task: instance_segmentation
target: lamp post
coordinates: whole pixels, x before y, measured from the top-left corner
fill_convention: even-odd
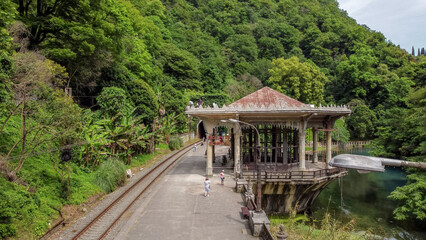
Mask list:
[[[379,157],[364,156],[351,154],[342,154],[338,155],[331,159],[329,165],[334,167],[338,167],[354,169],[358,170],[360,172],[367,172],[371,171],[380,172],[384,172],[385,168],[384,166],[405,167],[411,167],[426,170],[426,162],[413,162],[394,159],[383,158]]]
[[[253,125],[249,123],[234,119],[229,119],[230,122],[246,124],[255,129],[257,136],[256,146],[255,151],[255,160],[257,171],[257,192],[256,211],[258,212],[262,211],[261,206],[261,186],[262,188],[261,181],[260,161],[260,151],[261,147],[260,142],[260,135],[258,129]]]

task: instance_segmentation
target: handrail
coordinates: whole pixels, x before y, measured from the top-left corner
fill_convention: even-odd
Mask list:
[[[257,205],[256,207],[256,201],[255,203],[254,199],[250,198],[248,202],[246,202],[246,206],[249,210],[253,210],[256,209]],[[248,191],[247,186],[248,185],[244,185],[244,192],[247,192]]]
[[[345,143],[343,142],[332,142],[332,146],[334,147],[341,146],[345,146],[349,147],[354,146],[362,146],[366,145],[370,143],[370,141],[366,140],[362,141],[349,141]],[[313,147],[313,141],[310,141],[306,143],[307,148],[308,147]],[[325,147],[325,143],[323,146],[322,142],[318,142],[318,147]]]
[[[277,171],[265,170],[261,171],[261,176],[264,176],[265,179],[281,178],[282,179],[308,179],[319,178],[329,176],[347,170],[344,168],[331,168],[329,169],[323,169],[312,171],[303,171],[299,170],[291,171]]]

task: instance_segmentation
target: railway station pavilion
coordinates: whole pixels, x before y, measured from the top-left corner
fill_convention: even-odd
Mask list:
[[[332,132],[335,121],[341,117],[352,113],[347,106],[316,106],[300,102],[268,87],[265,87],[236,101],[227,106],[219,107],[215,103],[213,107],[207,106],[187,107],[186,115],[198,117],[201,121],[202,130],[206,133],[207,140],[206,176],[213,176],[213,167],[214,149],[217,142],[217,132],[220,127],[227,127],[230,131],[230,150],[233,160],[234,177],[241,179],[256,179],[257,170],[261,168],[262,184],[262,199],[265,194],[272,195],[286,195],[297,190],[293,187],[286,190],[285,183],[304,186],[299,190],[304,192],[308,188],[315,188],[306,201],[304,206],[299,206],[300,210],[307,208],[325,186],[332,180],[347,174],[346,170],[328,166],[332,156]],[[271,203],[261,202],[269,212],[287,212],[295,203],[297,199],[289,200],[284,197],[283,202],[275,198]],[[318,156],[318,136],[319,130],[323,132],[326,149],[321,162]],[[307,160],[307,154],[305,148],[307,128],[312,130],[312,150]],[[284,203],[288,206],[278,206]],[[303,198],[302,194],[298,198]]]

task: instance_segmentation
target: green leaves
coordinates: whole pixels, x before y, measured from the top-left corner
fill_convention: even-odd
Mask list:
[[[189,100],[179,91],[173,87],[169,84],[162,87],[157,95],[160,105],[160,115],[164,115],[168,118],[172,116],[173,120],[176,125],[173,133],[177,132],[177,128],[181,131],[186,128],[187,122],[187,118],[184,113],[185,108],[188,104]]]
[[[123,89],[115,87],[111,87],[107,88],[103,88],[102,93],[96,98],[99,104],[104,115],[108,118],[124,116],[126,117],[131,116],[134,111],[133,101],[129,100],[126,93]]]
[[[16,11],[16,7],[14,3],[10,0],[0,0],[0,57],[2,56],[1,55],[9,52],[11,47],[12,39],[9,35],[7,30],[9,26],[13,23],[15,17]],[[2,72],[2,68],[3,68],[2,64],[0,64],[0,75]]]
[[[270,59],[278,58],[284,55],[284,49],[278,39],[266,37],[261,37],[258,42],[260,57]]]
[[[0,237],[6,239],[7,237],[11,237],[15,235],[20,221],[24,221],[28,224],[36,220],[34,214],[31,214],[36,211],[37,207],[34,201],[31,197],[29,193],[23,187],[18,185],[16,187],[13,183],[7,182],[4,178],[0,178]]]
[[[426,120],[426,107],[425,103],[426,95],[426,87],[423,86],[416,91],[410,94],[407,103],[409,108],[393,108],[385,111],[379,122],[377,138],[374,142],[377,147],[373,154],[402,158],[407,158],[411,161],[419,161],[424,162],[426,158],[426,127],[424,123]],[[402,220],[410,218],[416,218],[424,221],[426,217],[426,176],[423,172],[408,169],[408,172],[413,173],[407,176],[408,182],[405,186],[396,188],[389,197],[396,200],[401,204],[393,211],[396,219]]]
[[[394,214],[396,219],[400,220],[404,220],[412,216],[420,220],[426,220],[426,174],[419,172],[419,173],[408,175],[409,182],[405,186],[401,187],[397,187],[397,189],[390,194],[389,198],[396,200],[403,203],[403,204],[394,210]]]
[[[176,80],[173,85],[181,89],[188,89],[201,90],[201,83],[198,79],[201,77],[200,68],[200,62],[194,55],[187,51],[180,49],[174,44],[165,44],[163,49],[164,59],[164,73],[165,73],[175,78]]]
[[[232,54],[230,57],[231,64],[233,63],[234,64],[243,61],[251,62],[256,60],[258,56],[258,49],[256,43],[256,42],[253,36],[241,34],[234,34],[236,35],[232,35],[223,43],[225,47],[230,49],[232,50]]]
[[[142,80],[134,80],[129,82],[126,87],[130,96],[130,98],[134,104],[136,108],[135,113],[145,120],[145,123],[151,123],[158,114],[159,104],[158,106],[158,101],[153,90],[147,83]]]
[[[177,123],[175,114],[173,112],[172,114],[164,116],[163,117],[159,119],[158,129],[155,131],[161,135],[163,139],[157,139],[163,141],[166,143],[168,143],[172,135],[176,134],[177,133],[177,129],[176,127]]]
[[[127,164],[131,163],[132,156],[137,152],[138,153],[146,152],[146,148],[151,137],[154,133],[149,131],[149,128],[142,124],[139,118],[130,115],[128,116],[114,117],[100,120],[93,122],[89,122],[84,132],[86,142],[81,149],[81,155],[84,165],[88,167],[92,165],[92,168],[107,159],[113,156]]]
[[[322,103],[323,99],[324,84],[328,81],[327,77],[312,63],[301,63],[297,57],[293,57],[286,60],[283,58],[276,59],[272,61],[273,68],[269,70],[271,76],[267,82],[272,85],[273,88],[304,103],[309,103],[318,105]]]
[[[126,181],[125,166],[122,162],[116,159],[109,159],[103,163],[100,167],[94,174],[94,183],[99,186],[103,189],[105,193],[110,193],[118,187],[123,185]]]
[[[350,133],[351,139],[373,139],[377,121],[376,113],[367,107],[363,101],[358,99],[355,99],[348,103],[352,111],[351,115],[346,118],[347,120],[348,129]]]

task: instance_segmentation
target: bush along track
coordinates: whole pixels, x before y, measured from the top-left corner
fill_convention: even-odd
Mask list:
[[[57,227],[44,236],[43,239],[54,239],[59,236],[69,238],[77,238],[75,232],[82,231],[86,231],[90,229],[90,225],[101,225],[106,235],[108,226],[112,227],[116,222],[108,222],[108,220],[120,220],[116,216],[122,215],[129,206],[136,200],[140,190],[146,188],[151,183],[151,179],[156,178],[151,175],[155,175],[159,172],[154,170],[160,168],[162,164],[166,167],[170,166],[167,159],[174,158],[173,160],[177,160],[177,158],[173,156],[184,154],[185,149],[169,153],[172,152],[164,147],[168,146],[164,144],[159,144],[159,148],[155,154],[150,154],[137,156],[132,169],[143,170],[142,172],[136,174],[137,178],[133,179],[125,186],[120,188],[116,191],[100,199],[99,197],[96,202],[92,204],[93,208],[87,213],[83,220],[72,219],[73,223],[65,228]],[[110,180],[103,180],[108,188],[110,187]],[[110,167],[111,163],[105,162],[106,170]],[[98,237],[102,235],[100,232],[96,232],[89,236],[94,234]],[[123,169],[120,176],[125,177],[125,173]],[[83,240],[87,234],[82,234],[78,238],[82,237]],[[131,191],[137,185],[136,190]],[[89,223],[93,219],[94,223]],[[95,223],[99,219],[100,223]],[[108,219],[106,223],[104,219]],[[109,212],[107,211],[113,211],[113,213]],[[96,171],[94,175],[97,175]],[[82,215],[77,217],[82,217]],[[70,222],[71,220],[66,221]]]

